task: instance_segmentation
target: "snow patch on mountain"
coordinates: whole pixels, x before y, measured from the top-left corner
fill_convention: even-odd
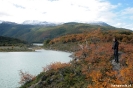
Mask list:
[[[23,24],[34,25],[38,25],[51,26],[55,26],[59,25],[59,23],[55,23],[43,21],[33,20],[27,20],[22,23]]]
[[[14,25],[18,23],[8,21],[4,21],[0,20],[0,24],[13,24]]]
[[[84,23],[92,25],[96,25],[105,26],[112,26],[104,22],[100,21],[84,22],[67,22],[68,23],[63,22],[65,23],[61,22],[60,23],[58,22],[59,23],[53,22],[42,21],[34,20],[27,20],[22,23],[20,24],[25,25],[37,25],[50,26],[56,26],[64,24],[68,24],[69,23],[69,24],[76,23]],[[18,24],[14,22],[4,21],[0,20],[0,24]]]

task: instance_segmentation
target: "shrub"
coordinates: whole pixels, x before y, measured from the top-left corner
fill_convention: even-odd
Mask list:
[[[19,74],[21,78],[20,82],[18,82],[22,85],[35,79],[35,76],[32,75],[26,72],[24,72],[21,70],[20,69],[20,74]]]

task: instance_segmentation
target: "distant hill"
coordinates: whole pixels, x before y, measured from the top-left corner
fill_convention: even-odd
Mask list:
[[[38,21],[36,24],[36,21],[33,21],[34,25],[29,24],[28,25],[26,21],[25,24],[19,24],[11,22],[2,22],[0,25],[0,36],[4,36],[16,38],[30,42],[42,42],[47,39],[50,39],[58,37],[63,35],[70,34],[74,34],[81,33],[87,31],[94,30],[99,28],[103,30],[127,30],[125,29],[112,27],[105,23],[104,22],[95,24],[93,23],[94,24],[87,23],[83,23],[71,22],[58,25],[38,25]],[[50,23],[47,22],[43,22],[48,24]]]
[[[12,46],[16,45],[14,46],[18,45],[16,46],[20,45],[27,44],[27,42],[14,38],[6,37],[0,36],[0,46]]]

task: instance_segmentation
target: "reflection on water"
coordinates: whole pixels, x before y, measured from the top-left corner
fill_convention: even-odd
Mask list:
[[[21,85],[18,84],[19,80],[20,82],[19,70],[21,70],[25,72],[25,71],[33,75],[37,75],[38,74],[42,71],[42,67],[44,67],[52,62],[58,62],[56,61],[65,62],[69,62],[71,58],[68,56],[72,53],[61,52],[59,51],[45,50],[38,50],[35,52],[0,52],[0,88],[15,88]]]

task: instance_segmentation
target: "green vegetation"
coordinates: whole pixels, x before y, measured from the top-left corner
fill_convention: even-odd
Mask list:
[[[40,73],[36,78],[35,77],[33,81],[29,81],[24,85],[21,87],[19,88],[26,88],[30,86],[37,88],[43,88],[45,86],[47,88],[71,88],[69,87],[74,86],[78,88],[80,86],[82,86],[84,88],[85,86],[85,75],[82,74],[80,70],[81,66],[82,65],[77,65],[77,67],[74,66],[76,65],[68,65],[68,66],[66,65],[65,67],[56,69],[54,68],[49,68],[49,71],[44,72]],[[54,63],[57,65],[59,65],[59,63]],[[74,68],[76,69],[73,69]],[[87,83],[86,84],[87,86]]]
[[[14,38],[6,37],[0,36],[0,46],[20,46],[26,44],[27,44],[27,42]]]
[[[27,48],[28,44],[27,42],[14,38],[6,37],[0,36],[0,50],[1,52],[5,52],[9,51],[7,52],[16,51],[33,51]]]

